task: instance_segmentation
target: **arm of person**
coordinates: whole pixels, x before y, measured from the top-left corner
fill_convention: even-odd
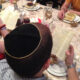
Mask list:
[[[67,12],[67,10],[70,4],[70,1],[68,4],[67,1],[65,1],[61,8],[61,9],[58,14],[59,19],[61,19],[61,21],[64,17],[65,12]]]
[[[5,53],[4,41],[0,41],[0,53]]]
[[[69,80],[79,80],[78,73],[76,71],[75,65],[73,64],[74,52],[73,46],[70,46],[68,51],[66,53],[66,57],[65,62],[67,66],[68,79]]]
[[[79,80],[78,75],[75,68],[73,67],[74,68],[69,68],[68,71],[68,80]]]
[[[0,32],[3,37],[3,38],[9,33],[7,29],[6,28],[6,24],[5,26],[0,18]]]
[[[3,37],[3,38],[9,33],[7,29],[5,28],[0,30],[1,34]]]
[[[80,11],[70,10],[69,11],[69,12],[74,13],[80,16]]]
[[[0,32],[3,37],[4,38],[9,32],[7,30],[5,26],[2,28],[0,28]],[[4,53],[5,52],[4,41],[0,41],[0,53]],[[0,27],[2,26],[1,24]],[[4,24],[3,23],[3,25],[4,25]]]
[[[0,33],[3,37],[3,38],[9,33],[6,28],[6,27],[3,23],[1,19],[0,20]],[[4,41],[0,41],[0,53],[4,53],[5,52]]]

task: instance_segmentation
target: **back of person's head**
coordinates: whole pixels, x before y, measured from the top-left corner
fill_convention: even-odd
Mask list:
[[[45,26],[45,25],[37,23],[33,23],[35,24],[24,24],[15,29],[6,36],[4,40],[5,46],[5,54],[7,61],[10,66],[19,76],[24,77],[32,77],[38,72],[39,72],[42,67],[49,58],[50,58],[52,46],[52,39],[51,34],[48,28],[48,27]]]

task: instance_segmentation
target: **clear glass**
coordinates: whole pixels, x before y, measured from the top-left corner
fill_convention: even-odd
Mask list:
[[[53,2],[51,1],[47,2],[46,5],[47,7],[51,7],[52,9],[53,5]]]
[[[52,13],[52,7],[50,7],[46,6],[45,8],[44,6],[43,15],[43,21],[48,24],[50,24],[52,21],[52,16],[53,18]]]

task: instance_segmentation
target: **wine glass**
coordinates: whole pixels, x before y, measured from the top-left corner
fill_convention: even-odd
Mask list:
[[[52,16],[53,18],[52,13],[52,7],[46,6],[45,8],[44,6],[43,13],[43,20],[45,23],[50,24],[52,21]]]
[[[50,2],[46,2],[46,6],[49,7],[51,7],[52,9],[53,3],[52,1],[48,1]]]

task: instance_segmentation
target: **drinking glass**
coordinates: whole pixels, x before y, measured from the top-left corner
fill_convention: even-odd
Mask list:
[[[53,5],[53,2],[51,1],[47,2],[46,5],[47,7],[51,7],[52,9]]]
[[[48,23],[46,24],[50,24],[52,21],[52,7],[50,7],[46,6],[45,8],[44,6],[43,13],[43,22]]]

